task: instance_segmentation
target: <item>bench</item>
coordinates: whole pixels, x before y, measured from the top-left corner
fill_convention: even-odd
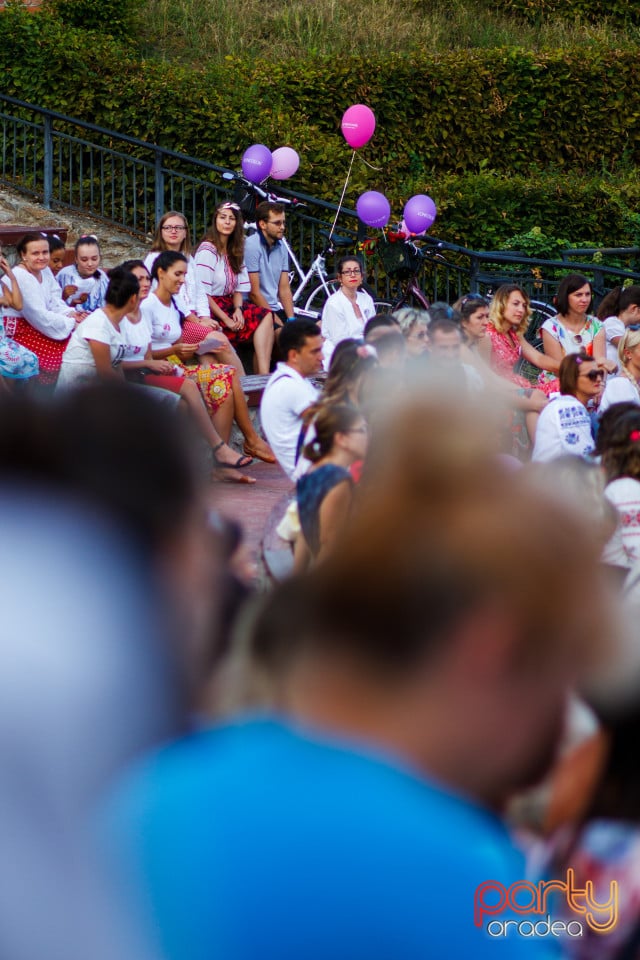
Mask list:
[[[25,226],[0,223],[0,243],[7,246],[15,246],[22,238],[25,234],[34,232],[47,235],[47,237],[56,234],[62,242],[66,244],[68,229],[65,227],[55,226],[43,227],[36,225],[29,225]]]
[[[247,403],[250,408],[255,408],[259,407],[263,392],[271,374],[267,375],[249,375],[241,377],[241,383],[243,391],[247,397]],[[324,373],[321,373],[311,378],[311,382],[319,389],[321,390],[327,375]]]

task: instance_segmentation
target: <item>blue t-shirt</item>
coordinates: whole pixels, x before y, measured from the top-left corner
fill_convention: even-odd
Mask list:
[[[276,241],[273,245],[269,246],[259,230],[246,239],[245,246],[245,265],[248,273],[258,273],[260,278],[260,290],[273,310],[282,309],[278,296],[279,285],[282,273],[289,271],[289,261],[287,249],[282,241]]]
[[[537,958],[556,956],[547,943],[509,937],[495,939],[473,924],[475,887],[490,879],[507,884],[524,879],[524,865],[501,821],[490,812],[423,779],[397,761],[364,746],[330,740],[275,720],[247,720],[189,737],[152,757],[125,785],[108,812],[107,833],[110,855],[116,853],[120,880],[129,903],[139,903],[159,937],[166,960],[444,960],[492,960],[496,957]]]

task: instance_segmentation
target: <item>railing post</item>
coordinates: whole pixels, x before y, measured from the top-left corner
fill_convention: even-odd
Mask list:
[[[469,292],[474,293],[478,292],[478,284],[479,260],[477,257],[471,257],[469,267]]]
[[[158,224],[164,212],[164,177],[162,167],[162,163],[163,155],[161,150],[155,150],[155,199],[154,203],[155,225]]]
[[[51,116],[45,115],[43,128],[44,164],[43,204],[46,209],[50,209],[53,196],[53,122]]]

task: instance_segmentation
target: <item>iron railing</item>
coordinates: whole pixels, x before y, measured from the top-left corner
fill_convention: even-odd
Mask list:
[[[3,143],[0,158],[0,182],[41,201],[46,208],[56,207],[84,213],[119,227],[141,238],[148,238],[165,209],[178,209],[187,216],[195,240],[204,233],[216,204],[228,196],[229,186],[222,178],[223,167],[7,96],[0,94],[0,129]],[[423,274],[423,283],[429,299],[452,301],[468,291],[490,292],[507,279],[522,284],[536,299],[551,299],[560,277],[569,271],[585,273],[600,296],[612,285],[629,279],[640,283],[640,247],[564,251],[560,262],[534,258],[511,252],[479,251],[448,244],[437,250],[437,241],[427,239],[431,249]],[[288,209],[288,238],[299,260],[307,265],[326,242],[320,231],[328,229],[336,217],[337,205],[277,186],[279,195],[295,198],[304,205]],[[357,241],[364,238],[364,229],[353,210],[341,209],[338,222],[340,233]],[[386,300],[392,295],[388,279],[374,266],[368,280]],[[627,262],[633,269],[606,265],[601,259]],[[584,258],[594,256],[597,262],[584,262]]]

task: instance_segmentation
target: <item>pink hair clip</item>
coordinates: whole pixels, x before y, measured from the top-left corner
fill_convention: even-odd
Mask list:
[[[377,357],[377,354],[374,348],[370,345],[361,345],[356,348],[356,353],[359,358]]]
[[[575,361],[577,365],[579,365],[583,362],[583,358],[578,355],[575,355]]]
[[[632,442],[636,442],[640,441],[640,430],[634,430],[630,432],[629,436],[629,440]]]

